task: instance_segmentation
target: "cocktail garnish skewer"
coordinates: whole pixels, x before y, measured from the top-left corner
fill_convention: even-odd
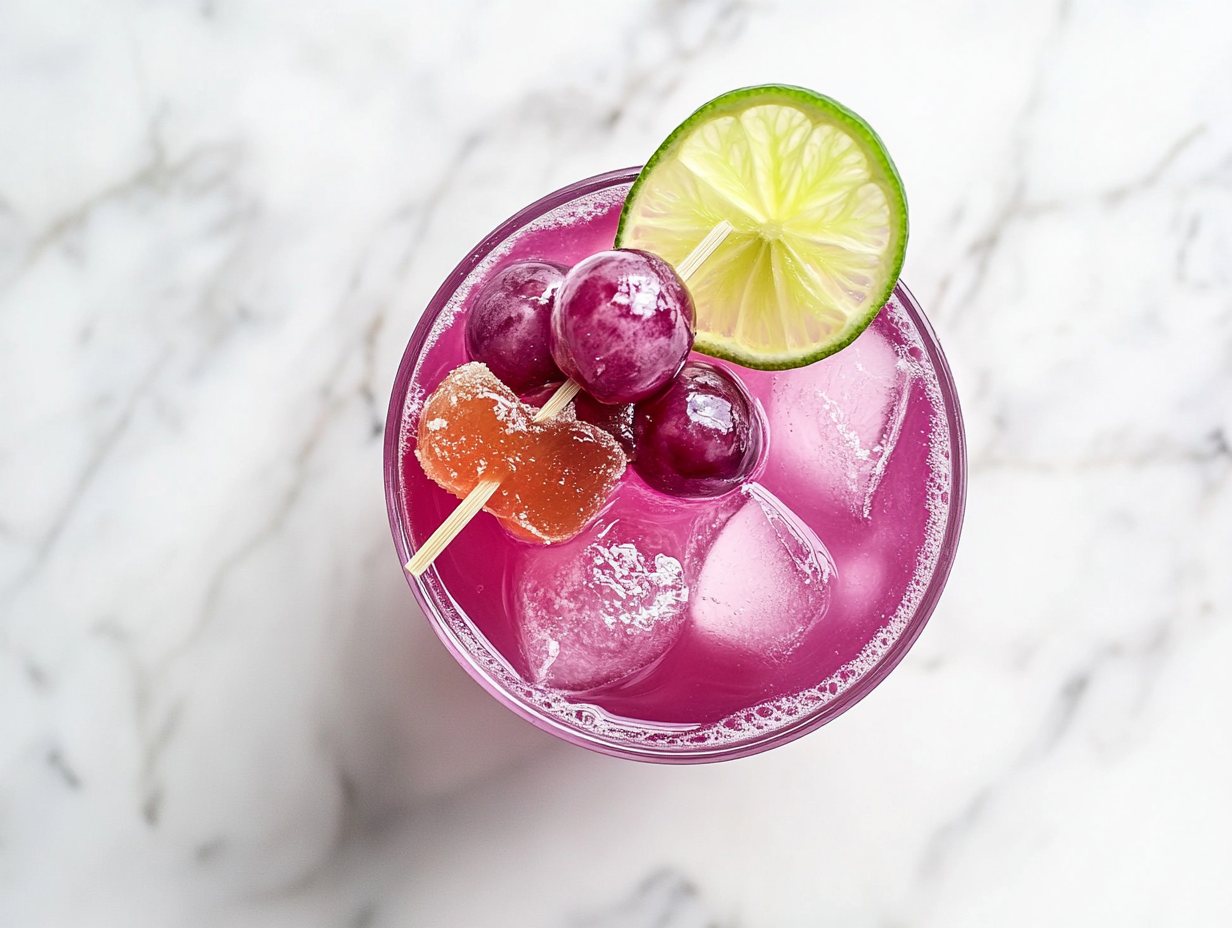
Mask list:
[[[500,479],[480,480],[461,503],[431,535],[404,567],[415,577],[421,576],[448,545],[483,507],[500,486]],[[722,219],[677,267],[678,276],[686,282],[718,247],[734,229],[730,222]],[[580,385],[570,379],[562,384],[544,406],[537,411],[533,421],[540,423],[555,417],[569,404],[581,389]]]

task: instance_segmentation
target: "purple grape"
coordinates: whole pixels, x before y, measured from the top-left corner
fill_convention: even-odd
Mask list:
[[[552,354],[560,368],[602,404],[615,405],[637,402],[657,393],[680,371],[693,342],[694,306],[689,292],[672,267],[657,256],[634,250],[600,252],[585,259],[568,271],[552,314]]]
[[[730,371],[711,364],[693,361],[686,364],[677,379],[661,394],[635,406],[634,430],[638,454],[632,466],[649,485],[671,495],[690,497],[714,497],[740,486],[756,465],[764,443],[762,419],[747,391]]]
[[[614,437],[621,446],[627,457],[632,458],[634,454],[635,440],[633,427],[634,421],[634,408],[633,404],[607,405],[599,402],[585,392],[580,392],[574,400],[574,409],[578,419],[600,427]]]
[[[519,392],[519,400],[527,405],[538,408],[546,404],[563,382],[563,380],[556,381]]]
[[[582,390],[574,399],[572,405],[577,419],[597,426],[608,432],[621,446],[627,457],[632,458],[634,450],[633,420],[634,408],[631,403],[613,406],[600,403]],[[530,406],[543,407],[560,386],[560,382],[548,384],[520,394],[519,399]]]
[[[467,351],[472,359],[485,363],[496,377],[516,392],[520,393],[553,380],[563,380],[564,376],[552,358],[550,347],[550,320],[557,293],[564,279],[565,268],[545,262],[528,261],[509,265],[492,277],[477,296],[468,315],[465,333]]]

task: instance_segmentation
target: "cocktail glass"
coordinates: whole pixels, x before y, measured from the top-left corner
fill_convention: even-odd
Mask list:
[[[486,513],[477,517],[419,579],[407,574],[411,590],[443,643],[472,677],[507,707],[537,726],[577,745],[620,757],[664,763],[701,763],[746,756],[788,742],[832,720],[870,692],[906,654],[935,609],[956,553],[964,509],[966,468],[963,428],[954,383],[937,339],[913,297],[902,284],[867,332],[841,353],[798,371],[767,373],[732,367],[764,407],[770,427],[768,456],[757,479],[820,537],[837,566],[830,608],[786,659],[759,654],[752,648],[715,648],[686,631],[677,645],[654,666],[591,692],[565,692],[533,681],[519,644],[513,585],[518,561],[534,554],[525,542],[515,541]],[[450,274],[427,307],[405,351],[392,392],[385,433],[385,482],[389,518],[397,553],[404,564],[458,502],[426,478],[414,455],[418,413],[425,399],[449,371],[467,360],[462,338],[468,304],[485,279],[512,261],[535,258],[568,265],[611,246],[621,205],[639,169],[630,168],[592,177],[557,191],[522,210],[483,239]],[[739,579],[756,592],[756,577]]]

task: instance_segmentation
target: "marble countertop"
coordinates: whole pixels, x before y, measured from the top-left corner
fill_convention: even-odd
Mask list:
[[[0,924],[17,928],[376,928],[423,925],[642,928],[1225,926],[1232,924],[1232,24],[1232,6],[1210,0],[810,3],[672,0],[621,3],[178,0],[58,3],[5,0],[0,18]],[[725,89],[768,80],[804,84],[843,100],[877,127],[897,161],[912,203],[906,278],[946,346],[964,404],[971,460],[967,524],[951,582],[925,634],[883,686],[835,723],[789,746],[739,762],[683,770],[617,761],[559,743],[503,710],[455,666],[415,608],[389,539],[381,482],[383,414],[401,350],[436,285],[483,234],[524,204],[574,179],[643,160],[688,111]]]

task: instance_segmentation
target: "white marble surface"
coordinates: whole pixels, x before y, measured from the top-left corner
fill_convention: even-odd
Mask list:
[[[176,0],[3,0],[0,20],[0,925],[21,928],[508,926],[619,928],[1226,926],[1232,921],[1232,7],[1223,2],[814,2],[658,0],[625,3]],[[972,463],[966,533],[950,586],[924,636],[886,684],[835,724],[781,750],[727,765],[679,770],[618,762],[558,743],[503,711],[453,665],[416,611],[387,536],[379,430],[403,343],[438,282],[484,233],[520,206],[567,181],[642,160],[687,112],[723,89],[770,79],[809,85],[845,101],[879,128],[907,182],[913,221],[905,277],[936,323],[965,402]]]

